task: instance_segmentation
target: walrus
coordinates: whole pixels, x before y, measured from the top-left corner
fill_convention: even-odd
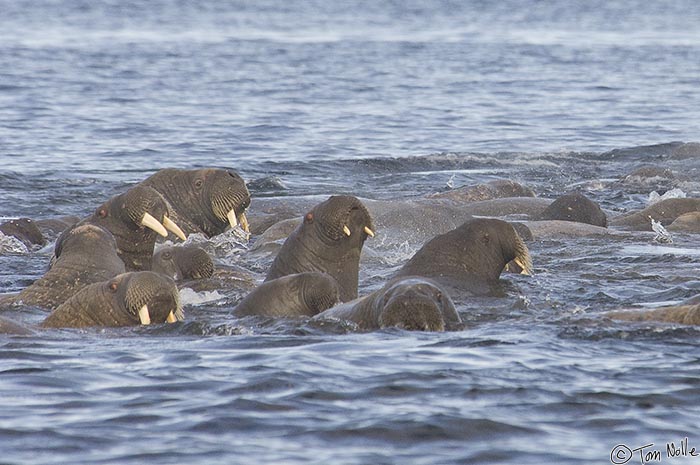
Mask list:
[[[248,294],[233,310],[233,315],[240,317],[253,315],[273,317],[290,317],[313,316],[331,307],[339,302],[339,286],[334,278],[322,272],[303,272],[274,279],[263,283]]]
[[[340,319],[354,322],[360,330],[367,331],[391,327],[396,327],[408,330],[427,331],[440,331],[461,329],[462,321],[449,295],[438,283],[423,277],[407,276],[392,280],[380,289],[358,299],[336,306],[317,315],[314,319]]]
[[[178,290],[173,280],[163,275],[149,271],[123,273],[107,281],[88,285],[58,307],[39,326],[46,328],[72,327],[77,328],[98,326],[103,327],[113,327],[141,325],[156,323],[173,322],[184,318],[179,299]]]
[[[33,335],[37,333],[28,328],[5,318],[0,317],[0,334],[19,335]]]
[[[696,198],[672,198],[662,200],[647,207],[640,211],[616,217],[610,220],[610,225],[640,231],[652,231],[651,222],[651,218],[659,222],[664,226],[668,226],[680,216],[689,213],[700,211],[700,199]]]
[[[464,186],[446,191],[428,195],[428,198],[444,198],[460,202],[470,202],[488,200],[506,197],[536,197],[533,190],[516,182],[511,180],[497,179],[481,184],[469,186]]]
[[[284,276],[309,271],[325,272],[337,280],[340,288],[340,301],[348,301],[357,297],[358,287],[359,262],[362,248],[367,237],[374,236],[372,220],[367,210],[360,200],[352,196],[333,196],[317,205],[305,215],[302,222],[285,241],[274,260],[264,281],[268,281]]]
[[[113,234],[117,245],[117,253],[124,263],[127,271],[147,270],[150,265],[158,235],[166,237],[169,230],[184,240],[185,236],[181,229],[168,216],[168,207],[162,196],[152,188],[138,185],[123,193],[113,197],[97,208],[91,216],[80,221],[77,225],[92,224],[102,227]],[[67,232],[63,232],[56,242],[54,257],[59,259],[61,248],[61,244]]]
[[[75,294],[84,287],[92,283],[105,281],[117,275],[126,272],[124,263],[117,254],[116,242],[112,234],[99,226],[89,224],[85,224],[68,229],[61,242],[57,244],[56,252],[58,256],[46,273],[32,284],[15,295],[3,297],[0,303],[4,305],[11,304],[21,304],[40,307],[47,310],[53,310]]]
[[[186,246],[164,246],[159,248],[153,256],[150,269],[155,272],[161,273],[174,279],[176,282],[193,279],[203,279],[212,277],[214,270],[214,264],[212,258],[202,247],[188,245]]]
[[[653,321],[682,324],[687,325],[700,325],[700,305],[696,303],[691,305],[683,305],[662,307],[651,310],[620,310],[608,312],[603,315],[615,320],[638,321]]]
[[[35,219],[34,222],[48,243],[49,242],[56,240],[62,232],[79,222],[81,218],[74,215],[66,215],[57,217],[40,219]]]
[[[673,232],[700,233],[700,211],[696,211],[683,214],[677,217],[666,229]]]
[[[538,220],[556,220],[569,221],[583,223],[601,227],[607,227],[607,217],[598,204],[580,193],[571,193],[560,196],[556,199],[539,215]]]
[[[29,249],[33,246],[43,246],[46,242],[42,233],[33,220],[28,218],[18,218],[3,222],[0,226],[0,233],[1,233],[7,236],[13,236],[25,245]]]
[[[487,295],[496,293],[498,281],[501,273],[509,262],[513,261],[523,274],[531,275],[533,271],[531,258],[528,248],[510,223],[498,219],[476,218],[466,222],[458,228],[436,237],[424,244],[403,267],[396,272],[392,277],[411,276],[422,276],[432,279],[449,290],[466,291],[475,295]]]
[[[221,234],[229,227],[233,228],[239,224],[244,231],[250,232],[245,212],[250,204],[250,194],[242,178],[232,170],[210,168],[206,169],[193,169],[189,170],[169,168],[160,170],[141,182],[140,185],[151,187],[158,191],[166,200],[170,206],[172,218],[187,234],[200,233],[209,238]]]

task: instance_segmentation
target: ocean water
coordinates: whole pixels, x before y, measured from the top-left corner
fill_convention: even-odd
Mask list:
[[[692,1],[479,1],[299,2],[133,1],[0,1],[0,218],[88,215],[97,205],[161,168],[228,167],[251,182],[251,216],[257,201],[346,193],[370,199],[408,199],[494,179],[513,179],[550,198],[576,190],[599,202],[610,216],[646,207],[650,193],[679,188],[689,197],[700,197],[700,92],[700,4]],[[187,321],[175,325],[132,329],[41,331],[32,336],[0,336],[0,464],[144,464],[284,463],[381,464],[543,464],[642,463],[647,452],[661,451],[657,463],[696,464],[697,457],[667,457],[666,444],[699,446],[700,355],[697,329],[681,325],[613,322],[601,316],[607,309],[675,303],[699,293],[697,234],[673,233],[673,244],[654,243],[652,232],[602,237],[547,237],[528,242],[535,266],[535,277],[503,275],[506,297],[465,299],[457,307],[467,325],[463,331],[435,334],[387,330],[360,334],[345,326],[305,321],[235,320],[229,313],[241,295],[240,290],[185,291]],[[367,243],[360,274],[360,294],[375,289],[418,248],[415,238],[381,230]],[[0,254],[0,293],[17,291],[41,276],[53,249]],[[269,260],[251,255],[250,246],[227,233],[212,243],[218,263],[244,267],[261,280]],[[625,179],[642,165],[670,169],[674,177]],[[45,315],[25,308],[2,314],[31,327]]]

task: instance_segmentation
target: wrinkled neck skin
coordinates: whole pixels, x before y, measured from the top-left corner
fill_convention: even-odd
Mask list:
[[[137,316],[131,315],[126,309],[123,302],[119,297],[119,293],[115,293],[109,289],[109,283],[102,282],[89,285],[61,305],[50,315],[44,321],[41,326],[46,327],[69,327],[78,328],[98,326],[107,327],[114,327],[138,325],[140,323]]]
[[[362,243],[358,247],[355,243],[362,240],[358,237],[343,237],[337,241],[329,241],[316,228],[316,223],[307,224],[302,223],[288,238],[283,245],[269,270],[266,281],[291,274],[299,273],[307,271],[317,271],[326,273],[336,279],[340,288],[340,300],[346,302],[357,297],[358,293],[359,265]]]

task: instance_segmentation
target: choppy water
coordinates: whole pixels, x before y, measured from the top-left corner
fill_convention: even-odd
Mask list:
[[[0,1],[0,217],[86,215],[100,202],[163,167],[227,166],[249,181],[277,175],[285,187],[250,188],[255,197],[345,193],[371,198],[400,199],[497,178],[517,179],[547,198],[578,189],[613,213],[643,208],[651,192],[679,187],[689,196],[699,196],[700,151],[670,141],[700,141],[700,7],[693,1],[643,2],[423,2],[79,2]],[[627,306],[676,302],[699,293],[697,235],[674,233],[674,244],[654,244],[649,233],[619,237],[551,238],[530,242],[536,277],[505,276],[508,297],[467,300],[458,307],[468,327],[460,332],[434,334],[385,331],[359,335],[341,327],[308,322],[234,320],[228,313],[239,296],[220,289],[220,301],[189,294],[188,322],[169,327],[126,330],[47,331],[31,337],[0,336],[0,462],[97,464],[326,463],[350,464],[439,463],[608,463],[615,445],[663,450],[663,463],[696,463],[697,458],[665,458],[666,443],[688,437],[691,446],[699,446],[700,361],[697,329],[674,325],[613,323],[600,317],[602,311]],[[17,291],[42,274],[51,249],[0,256],[0,292]],[[378,287],[391,269],[414,252],[414,245],[382,245],[380,230],[361,271],[361,292]],[[642,184],[619,181],[643,164],[670,168],[677,177]],[[220,252],[218,260],[257,269],[240,246]],[[28,310],[11,316],[29,325],[43,316]]]

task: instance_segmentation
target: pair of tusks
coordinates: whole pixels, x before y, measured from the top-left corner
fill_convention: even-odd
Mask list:
[[[363,230],[368,236],[372,237],[376,236],[375,235],[374,231],[367,226],[365,226]],[[347,225],[343,225],[343,231],[348,237],[351,236],[351,232]]]
[[[163,237],[167,237],[169,230],[178,237],[184,241],[188,238],[183,231],[171,220],[166,216],[164,216],[162,225],[157,219],[147,212],[146,212],[142,218],[141,225],[149,228]]]
[[[513,260],[521,269],[520,274],[531,276],[533,275],[532,265],[530,264],[525,263],[520,257],[518,257]]]
[[[150,313],[147,305],[145,305],[140,308],[138,313],[140,322],[143,325],[149,325],[151,322]],[[169,323],[173,323],[177,321],[177,319],[172,311],[171,311],[168,316],[166,320]]]
[[[231,228],[235,228],[240,222],[241,229],[247,233],[250,232],[248,223],[247,218],[243,212],[237,217],[234,209],[231,209],[227,214],[227,218],[231,227]]]

